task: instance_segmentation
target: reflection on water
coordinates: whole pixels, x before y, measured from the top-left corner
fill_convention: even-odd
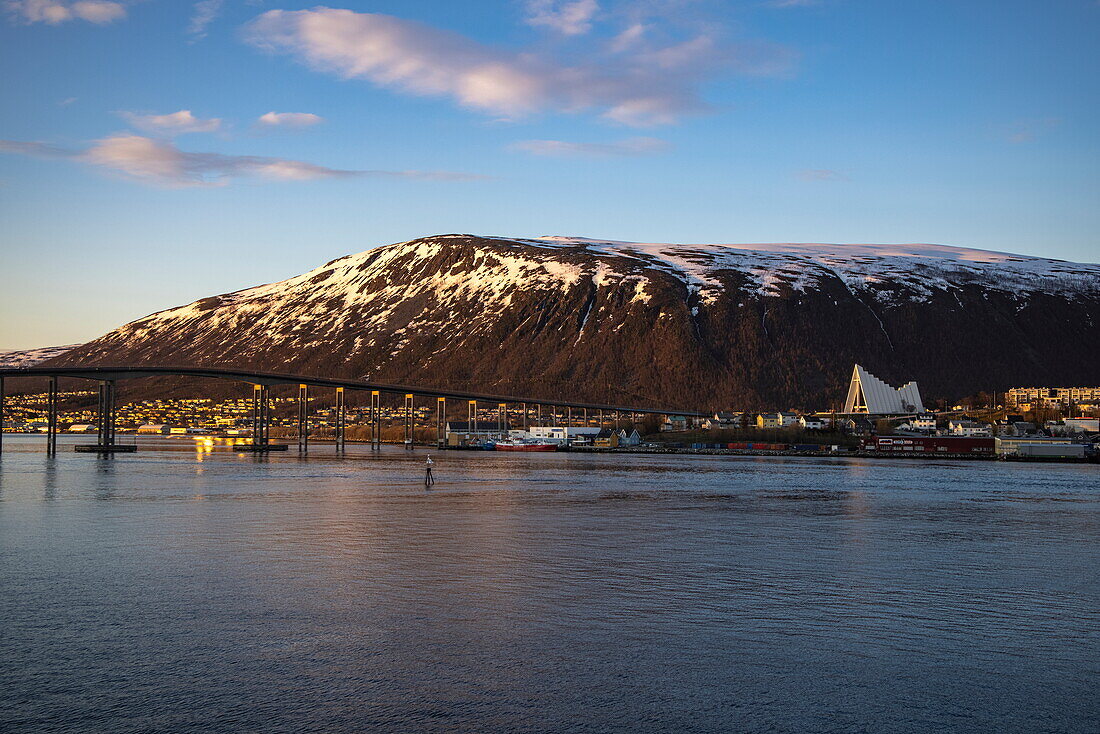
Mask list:
[[[438,484],[423,489],[424,452],[351,446],[344,458],[317,444],[308,456],[234,454],[215,441],[142,439],[139,453],[104,460],[66,450],[49,460],[38,437],[5,437],[0,474],[0,731],[914,731],[1098,731],[1100,471],[1094,466],[807,459],[432,452]]]

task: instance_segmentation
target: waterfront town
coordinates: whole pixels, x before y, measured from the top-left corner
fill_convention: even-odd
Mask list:
[[[673,451],[739,453],[830,453],[858,451],[875,455],[916,455],[1084,460],[1100,453],[1100,387],[1018,387],[996,395],[983,394],[949,406],[924,408],[916,382],[894,389],[856,364],[843,411],[717,411],[708,416],[615,414],[520,404],[462,405],[463,419],[437,413],[437,405],[380,404],[377,420],[382,442],[434,445],[454,449]],[[251,439],[254,422],[252,399],[166,398],[133,401],[119,405],[114,416],[119,434],[178,437],[218,437],[244,443]],[[9,433],[47,432],[47,393],[6,396],[2,431]],[[58,431],[63,433],[95,434],[98,430],[93,391],[59,393]],[[326,396],[307,397],[306,424],[311,440],[333,439],[337,425],[336,408]],[[271,397],[269,431],[272,438],[294,438],[298,430],[298,397]],[[348,405],[344,430],[348,441],[369,441],[373,419],[370,407]]]

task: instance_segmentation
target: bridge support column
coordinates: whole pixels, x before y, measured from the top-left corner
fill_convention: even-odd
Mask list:
[[[50,456],[56,455],[57,445],[57,408],[58,398],[57,377],[50,377],[49,382],[47,398],[47,455]]]
[[[445,444],[446,422],[446,398],[440,396],[437,400],[436,425],[436,444],[438,448],[442,448]]]
[[[102,380],[99,384],[99,394],[97,416],[98,439],[96,445],[79,445],[75,447],[75,451],[85,453],[112,454],[116,452],[132,453],[136,451],[136,444],[126,444],[120,445],[116,443],[116,386],[114,380]]]
[[[269,389],[267,385],[253,384],[251,425],[252,443],[248,450],[255,452],[264,452],[272,450],[286,450],[286,444],[271,445],[270,440],[270,410]]]
[[[414,437],[413,430],[413,404],[414,398],[413,394],[405,394],[404,401],[404,446],[406,450],[412,450]]]
[[[371,432],[371,451],[380,450],[381,445],[380,426],[380,391],[371,391],[371,406],[370,410]]]
[[[0,453],[2,453],[3,447],[3,435],[4,413],[4,401],[5,397],[4,384],[4,378],[0,376]]]
[[[265,447],[270,446],[270,410],[269,387],[261,384],[259,392],[258,433],[254,435],[254,441],[258,438],[261,445]]]
[[[100,382],[99,390],[98,445],[104,448],[113,446],[115,442],[114,405],[115,401],[115,382],[110,380]]]
[[[297,427],[298,445],[299,452],[304,453],[308,453],[309,422],[308,419],[308,387],[304,384],[299,384],[298,407],[298,423]]]
[[[345,449],[345,426],[346,420],[345,391],[343,387],[336,388],[335,421],[335,446],[337,453],[342,453]]]
[[[468,429],[472,437],[477,431],[477,400],[470,400],[468,403]]]

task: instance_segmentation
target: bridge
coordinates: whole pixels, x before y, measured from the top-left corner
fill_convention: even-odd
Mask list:
[[[507,421],[507,405],[522,404],[525,429],[530,407],[535,407],[537,419],[545,406],[555,410],[566,409],[567,426],[573,424],[573,410],[580,410],[587,426],[589,411],[595,411],[602,426],[605,413],[611,413],[617,424],[622,414],[630,414],[633,422],[640,415],[680,415],[703,418],[704,413],[672,409],[554,400],[447,390],[418,386],[377,383],[368,381],[233,369],[184,366],[68,366],[0,369],[0,427],[4,416],[5,380],[15,378],[44,378],[48,380],[47,405],[47,454],[54,455],[57,450],[58,379],[73,378],[99,382],[97,417],[98,439],[96,445],[78,446],[77,450],[102,453],[134,450],[133,445],[117,444],[115,406],[117,381],[155,377],[178,377],[212,379],[245,383],[252,386],[251,444],[243,448],[250,451],[286,450],[286,444],[273,444],[270,440],[270,405],[269,390],[272,386],[298,385],[297,441],[299,452],[306,453],[309,448],[309,425],[308,404],[310,388],[334,391],[334,422],[336,451],[341,453],[345,448],[346,418],[345,392],[358,391],[370,394],[370,444],[373,451],[381,448],[381,395],[404,395],[404,434],[406,445],[412,443],[414,399],[434,399],[436,403],[436,442],[442,442],[447,420],[447,400],[460,400],[466,403],[469,423],[476,428],[478,403],[496,404],[498,423],[502,428]],[[3,447],[3,433],[0,429],[0,452]]]

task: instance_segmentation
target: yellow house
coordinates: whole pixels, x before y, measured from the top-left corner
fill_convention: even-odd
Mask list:
[[[593,440],[594,447],[611,448],[617,448],[620,444],[620,434],[610,429],[603,429]]]
[[[765,429],[770,428],[777,428],[781,427],[781,416],[776,413],[770,413],[768,414],[758,414],[757,417],[756,424],[757,428]]]

